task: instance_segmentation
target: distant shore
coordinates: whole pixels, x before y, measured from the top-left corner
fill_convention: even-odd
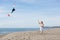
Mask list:
[[[10,33],[6,35],[0,35],[0,39],[5,40],[60,40],[60,28],[55,28],[53,29],[45,30],[43,34],[41,34],[39,30],[33,31],[20,32],[16,32]]]

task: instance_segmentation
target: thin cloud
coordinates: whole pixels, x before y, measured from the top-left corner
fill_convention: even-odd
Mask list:
[[[4,11],[0,10],[0,13]]]
[[[50,26],[59,26],[60,22],[60,16],[54,16],[52,17],[47,17],[46,22],[45,20],[45,25]]]
[[[21,2],[32,3],[36,1],[37,0],[21,0]]]
[[[17,2],[22,3],[33,4],[40,3],[41,0],[14,0]]]

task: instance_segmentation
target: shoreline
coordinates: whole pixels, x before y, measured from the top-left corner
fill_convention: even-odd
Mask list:
[[[9,28],[3,28],[1,29],[0,27],[1,33],[0,31],[0,36],[2,34],[6,34],[14,32],[21,32],[29,31],[33,31],[40,30],[40,28],[11,28],[13,29]],[[56,28],[59,28],[57,27],[45,27],[44,30],[48,30]],[[15,31],[15,30],[16,30],[17,31]]]

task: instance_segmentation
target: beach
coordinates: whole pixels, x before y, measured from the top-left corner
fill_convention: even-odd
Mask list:
[[[0,40],[60,40],[60,28],[51,28],[53,29],[45,30],[42,35],[42,32],[41,34],[39,30],[34,31],[30,31],[18,32],[14,32],[4,35],[0,35]]]

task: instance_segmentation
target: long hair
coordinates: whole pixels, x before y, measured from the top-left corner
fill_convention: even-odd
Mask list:
[[[41,24],[43,24],[43,21],[41,21]]]

